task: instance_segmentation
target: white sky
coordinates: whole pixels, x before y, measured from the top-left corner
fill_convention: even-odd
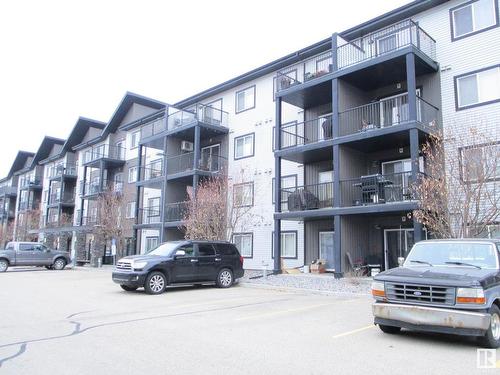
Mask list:
[[[79,116],[108,121],[125,92],[130,91],[169,103],[173,103],[330,36],[334,31],[341,31],[409,2],[408,0],[294,1],[227,1],[79,0],[19,0],[0,3],[0,157],[0,177],[6,175],[18,150],[36,151],[44,135],[66,138]]]

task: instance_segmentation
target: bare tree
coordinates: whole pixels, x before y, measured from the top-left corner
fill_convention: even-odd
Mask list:
[[[0,244],[1,248],[5,247],[6,244],[14,239],[14,226],[13,222],[8,222],[0,228]]]
[[[229,180],[226,174],[221,175],[202,181],[198,185],[196,195],[192,189],[188,189],[188,198],[187,207],[184,219],[186,232],[185,236],[189,239],[222,240],[230,240],[234,232],[238,229],[242,229],[251,223],[259,220],[259,215],[252,213],[254,189],[253,184],[241,183],[239,179],[236,182]]]
[[[15,236],[18,241],[36,241],[38,235],[29,232],[40,228],[41,210],[39,209],[32,209],[22,213],[18,215],[18,220],[15,232]]]
[[[420,202],[420,208],[413,213],[416,219],[428,228],[437,236],[443,238],[455,238],[472,237],[484,235],[487,230],[487,226],[497,221],[499,214],[500,192],[497,180],[500,176],[500,146],[496,137],[487,131],[480,131],[473,126],[469,126],[465,131],[451,130],[445,135],[432,135],[424,145],[422,151],[425,162],[425,174],[419,177],[413,186],[414,192]]]

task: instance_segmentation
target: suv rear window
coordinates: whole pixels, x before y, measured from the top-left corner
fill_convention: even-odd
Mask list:
[[[199,244],[198,247],[198,252],[199,256],[213,256],[215,255],[215,251],[212,245],[204,244]]]
[[[228,244],[219,244],[215,245],[217,246],[218,253],[222,255],[236,255],[236,249],[234,245]]]
[[[6,247],[6,250],[14,250],[14,244],[12,243],[8,243]]]

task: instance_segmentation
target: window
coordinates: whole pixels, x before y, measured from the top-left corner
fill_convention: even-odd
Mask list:
[[[281,258],[292,258],[297,259],[297,231],[281,231]],[[273,250],[271,251],[274,259],[274,233],[273,231],[272,246]]]
[[[155,236],[153,237],[146,237],[146,247],[145,251],[148,252],[154,249],[158,246],[159,240],[159,238]]]
[[[125,158],[125,142],[122,140],[116,143],[116,153],[117,157],[121,160],[124,160]]]
[[[128,181],[129,183],[133,183],[137,181],[137,170],[138,170],[136,166],[132,167],[130,167],[128,173]]]
[[[198,255],[201,256],[215,256],[215,250],[212,245],[206,244],[199,244],[198,247]]]
[[[288,200],[288,196],[296,190],[297,184],[297,175],[290,175],[281,177],[281,196],[282,210],[286,209]],[[275,177],[272,180],[272,203],[275,204],[275,193],[274,195],[275,187]]]
[[[34,251],[34,245],[32,244],[19,244],[19,250],[22,251]]]
[[[131,149],[137,148],[139,146],[140,136],[140,130],[132,133],[131,140]]]
[[[239,251],[241,255],[242,256],[246,258],[252,258],[253,256],[253,234],[251,233],[236,233],[234,234],[233,235],[233,242]]]
[[[128,202],[126,208],[126,218],[128,219],[135,218],[136,202],[134,201],[132,202]]]
[[[457,110],[496,102],[500,100],[500,66],[496,66],[455,77],[456,104]]]
[[[194,255],[194,249],[193,245],[186,245],[181,247],[177,250],[185,251],[185,256],[188,257],[193,257]]]
[[[235,160],[254,156],[254,133],[249,134],[238,137],[236,137],[234,141],[234,158]]]
[[[254,187],[253,182],[248,182],[250,183],[246,183],[238,184],[233,186],[233,193],[234,205],[237,207],[246,207],[253,206],[253,199]]]
[[[218,254],[225,255],[236,255],[236,252],[234,246],[229,244],[218,244],[216,245]]]
[[[460,39],[494,27],[498,26],[498,16],[496,8],[496,0],[475,0],[461,5],[450,10],[450,18],[452,34],[452,41]]]
[[[238,113],[251,109],[255,108],[255,86],[252,86],[245,89],[236,92],[236,113]]]
[[[461,167],[461,175],[463,181],[472,182],[481,182],[497,180],[500,176],[500,143],[494,144],[480,145],[461,148],[459,151]]]

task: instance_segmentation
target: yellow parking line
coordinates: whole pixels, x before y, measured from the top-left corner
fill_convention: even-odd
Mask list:
[[[346,332],[333,336],[334,339],[350,335],[355,334],[359,332],[367,330],[372,328],[376,326],[372,324],[372,325],[367,326],[353,330]]]
[[[321,304],[311,305],[299,308],[282,310],[278,311],[259,314],[243,317],[235,319],[238,321],[254,319],[264,317],[268,317],[282,314],[298,312],[304,311],[325,306],[330,306],[336,304],[334,303],[328,303],[324,304]]]

